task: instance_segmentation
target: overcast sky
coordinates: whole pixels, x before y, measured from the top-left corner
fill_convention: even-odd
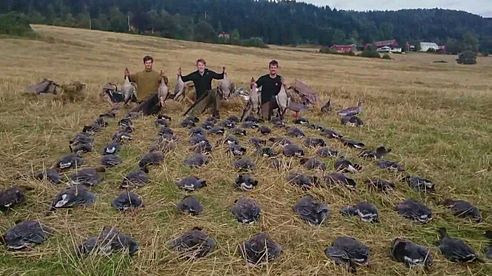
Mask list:
[[[492,0],[381,0],[377,1],[359,0],[298,0],[298,2],[305,2],[314,4],[320,6],[325,6],[327,5],[333,8],[348,10],[355,10],[359,11],[368,10],[393,10],[413,8],[435,8],[435,7],[448,9],[461,10],[487,17],[492,17]]]

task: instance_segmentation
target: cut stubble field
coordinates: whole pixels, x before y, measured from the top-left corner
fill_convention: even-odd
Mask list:
[[[356,237],[371,249],[369,266],[359,268],[358,274],[385,275],[492,275],[492,265],[488,263],[461,265],[448,262],[433,243],[438,240],[437,228],[446,227],[451,235],[462,238],[479,252],[488,244],[482,233],[492,228],[492,57],[479,57],[477,66],[456,65],[455,56],[420,54],[394,55],[392,60],[378,60],[321,54],[313,50],[273,46],[261,49],[180,41],[144,36],[36,25],[40,38],[35,40],[5,38],[0,40],[0,147],[0,189],[16,185],[28,187],[26,202],[0,217],[0,230],[2,234],[18,220],[38,219],[56,231],[46,242],[29,251],[15,252],[0,249],[0,275],[340,275],[349,274],[345,268],[334,265],[324,254],[324,249],[338,236],[346,235]],[[383,144],[393,149],[387,158],[400,162],[409,173],[429,178],[436,183],[436,194],[421,194],[414,191],[395,174],[377,168],[374,163],[357,157],[358,151],[345,148],[340,142],[326,139],[329,146],[339,150],[343,155],[364,165],[362,172],[352,175],[359,185],[355,191],[338,188],[314,188],[306,192],[294,187],[285,180],[289,172],[308,172],[293,159],[291,168],[279,171],[271,169],[264,158],[256,157],[247,139],[262,135],[248,129],[248,136],[240,139],[257,166],[252,175],[259,180],[258,188],[246,194],[233,188],[233,182],[237,174],[232,165],[233,160],[222,147],[214,148],[209,164],[199,169],[190,169],[182,164],[188,153],[187,129],[178,127],[185,105],[170,103],[165,113],[173,117],[172,126],[180,139],[177,148],[166,154],[164,163],[150,170],[151,183],[136,191],[143,199],[146,208],[131,213],[119,213],[111,208],[111,200],[120,193],[119,184],[125,174],[136,167],[139,159],[156,137],[154,117],[136,118],[134,140],[124,146],[121,152],[123,164],[107,171],[101,184],[92,189],[98,197],[93,207],[58,210],[49,216],[45,215],[54,197],[64,186],[31,179],[32,173],[52,164],[68,151],[68,141],[87,124],[109,108],[97,97],[104,83],[122,81],[124,67],[134,72],[142,69],[142,57],[149,54],[155,58],[155,70],[163,69],[174,87],[177,68],[182,66],[183,72],[192,72],[196,58],[206,58],[210,69],[219,71],[225,65],[230,77],[239,86],[246,87],[249,80],[266,73],[268,61],[275,58],[280,62],[281,74],[289,83],[300,78],[321,94],[321,103],[330,98],[336,109],[354,105],[358,99],[363,100],[364,110],[361,117],[366,124],[360,128],[342,126],[336,113],[320,114],[319,106],[302,114],[311,121],[337,130],[348,137],[363,141],[370,149]],[[111,257],[95,256],[80,258],[74,254],[74,247],[88,237],[96,235],[106,225],[114,226],[138,240],[140,251],[134,258],[117,253]],[[168,241],[195,226],[200,226],[217,241],[217,248],[209,255],[195,261],[182,260],[168,247]],[[260,231],[265,231],[284,248],[281,258],[257,268],[247,266],[238,249],[240,243]],[[434,266],[428,271],[407,268],[389,258],[390,242],[397,237],[404,237],[431,248],[434,259]],[[87,98],[80,102],[65,103],[49,97],[24,95],[24,87],[47,77],[61,83],[77,80],[86,84]],[[176,187],[175,180],[188,175],[195,175],[207,180],[208,187],[194,193],[205,206],[204,214],[194,217],[178,214],[175,205],[186,193]],[[331,217],[319,227],[306,224],[294,215],[291,207],[304,194],[310,194],[327,203],[331,211]],[[400,217],[394,210],[394,205],[407,198],[421,200],[432,208],[434,219],[428,224],[420,225]],[[242,196],[253,197],[262,207],[261,220],[255,224],[242,225],[235,221],[229,210],[235,200]],[[479,224],[455,217],[445,208],[436,203],[446,198],[469,200],[481,209],[483,222]],[[339,209],[361,201],[373,202],[380,211],[380,223],[372,224],[341,216]],[[95,151],[84,155],[88,166],[98,166],[102,147],[109,142],[118,125],[114,119],[105,130],[95,135]],[[383,194],[368,190],[363,181],[371,177],[380,177],[395,182],[397,188],[391,193]],[[220,115],[240,115],[241,108],[236,104],[223,104]],[[308,136],[321,137],[315,130],[304,129]],[[271,137],[285,134],[285,130],[275,129]],[[331,172],[335,159],[325,159]],[[314,156],[315,149],[307,149],[307,156]],[[432,63],[441,59],[448,63]]]

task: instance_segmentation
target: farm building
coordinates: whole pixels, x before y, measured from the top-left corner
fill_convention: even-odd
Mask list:
[[[439,50],[439,46],[436,43],[432,42],[420,42],[420,51],[422,52],[426,52],[430,50],[428,49],[432,49],[437,52]]]
[[[371,43],[367,43],[364,48],[369,48],[367,47],[373,46],[377,49],[381,48],[386,47],[387,50],[388,46],[390,49],[396,48],[400,47],[399,46],[398,42],[394,39],[391,40],[379,41],[378,41]]]
[[[337,44],[330,46],[330,49],[336,51],[338,53],[346,53],[355,52],[356,50],[356,46],[355,44],[345,45],[335,45]]]

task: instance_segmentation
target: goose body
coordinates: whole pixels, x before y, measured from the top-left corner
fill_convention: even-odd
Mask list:
[[[362,102],[360,101],[359,100],[357,106],[351,107],[346,108],[337,112],[339,116],[352,116],[357,115],[362,112]]]
[[[130,100],[135,99],[136,99],[137,95],[137,91],[136,86],[134,83],[131,83],[128,76],[125,76],[125,80],[121,88],[122,93],[124,98],[124,103],[127,104]]]
[[[18,223],[14,226],[7,230],[7,231],[3,236],[3,242],[9,250],[19,250],[43,243],[53,232],[51,229],[36,220],[27,220]]]
[[[177,78],[176,84],[175,86],[173,99],[179,102],[180,98],[184,98],[185,83],[183,81],[180,75],[178,75]]]
[[[435,186],[433,182],[431,180],[417,176],[406,176],[404,179],[411,188],[417,191],[422,192],[434,192],[435,190]]]
[[[344,125],[355,127],[360,127],[364,125],[363,121],[358,117],[354,115],[352,116],[345,116],[341,117],[341,124]]]
[[[114,141],[110,143],[103,149],[103,153],[104,155],[111,154],[115,154],[119,151],[120,147],[120,143],[116,141]]]
[[[180,236],[170,242],[171,248],[181,253],[184,258],[194,259],[204,257],[215,249],[216,243],[211,237],[200,228],[195,227],[191,230],[184,233]]]
[[[74,185],[83,185],[91,187],[91,186],[95,186],[100,183],[103,179],[103,174],[105,171],[104,167],[99,167],[101,168],[85,168],[81,169],[77,172],[69,176],[71,184]]]
[[[417,244],[405,239],[397,238],[392,242],[391,251],[391,255],[394,260],[400,262],[404,263],[408,267],[423,267],[428,268],[432,265],[433,261],[432,255],[430,250],[423,246]]]
[[[304,145],[307,147],[315,148],[316,147],[324,147],[326,146],[326,142],[323,139],[319,138],[313,138],[309,137],[304,140]]]
[[[469,218],[478,223],[482,221],[482,216],[480,210],[475,206],[469,202],[462,200],[445,199],[441,204],[447,207],[448,207],[455,216],[463,218]]]
[[[39,172],[35,175],[35,178],[39,180],[43,180],[45,179],[52,183],[53,184],[59,184],[61,181],[61,177],[58,170],[56,169],[50,168],[52,169],[45,169]]]
[[[329,186],[336,185],[342,185],[350,189],[355,189],[356,187],[356,181],[351,178],[341,173],[331,173],[324,176],[323,177],[324,182]]]
[[[324,113],[330,113],[328,112],[332,111],[331,103],[331,99],[329,99],[321,108],[321,112]]]
[[[232,213],[238,222],[243,223],[253,223],[259,220],[261,212],[261,208],[257,202],[251,198],[243,197],[236,200],[231,210]]]
[[[332,139],[340,139],[344,136],[343,135],[339,133],[334,130],[326,128],[322,130],[321,131],[321,135],[327,138]]]
[[[208,162],[208,157],[202,154],[198,153],[195,153],[191,155],[184,160],[184,164],[192,168],[197,168],[207,164]]]
[[[185,214],[189,214],[193,216],[199,215],[203,211],[203,207],[202,205],[196,197],[189,195],[183,198],[177,205],[177,209],[181,212]]]
[[[421,203],[411,199],[407,199],[396,206],[396,211],[403,217],[424,224],[429,223],[432,219],[432,211],[428,207]]]
[[[382,169],[386,169],[395,172],[401,172],[405,171],[405,169],[402,165],[397,162],[388,160],[380,160],[376,162],[376,164],[377,166]]]
[[[365,181],[369,189],[374,189],[380,192],[389,192],[394,190],[395,188],[395,184],[386,180],[381,179],[377,178],[373,178]]]
[[[96,198],[94,194],[88,191],[85,186],[76,185],[71,187],[67,188],[55,196],[51,206],[52,210],[59,208],[69,208],[79,206],[92,206],[94,203]]]
[[[305,136],[304,132],[298,128],[294,127],[291,127],[287,129],[287,136],[298,138],[304,138]]]
[[[112,201],[112,207],[119,211],[125,211],[133,209],[135,209],[143,207],[143,202],[141,198],[136,194],[132,192],[128,191],[124,191],[117,197]]]
[[[176,184],[178,187],[184,190],[191,191],[195,191],[207,186],[206,182],[207,181],[194,176],[189,176],[179,180]]]
[[[324,158],[331,157],[337,157],[338,155],[338,151],[325,147],[321,147],[323,148],[319,148],[316,152],[317,156]]]
[[[300,160],[300,162],[306,169],[311,170],[321,170],[323,171],[327,169],[326,164],[323,162],[315,158],[304,158]]]
[[[258,181],[250,176],[251,175],[241,174],[235,179],[235,183],[234,183],[236,188],[243,191],[248,191],[252,190],[258,185]]]
[[[379,214],[377,208],[372,204],[368,202],[360,202],[355,205],[351,206],[348,206],[341,209],[341,214],[347,216],[358,216],[362,221],[367,222],[378,222],[379,220]]]
[[[387,148],[383,146],[379,146],[374,150],[367,150],[361,151],[361,153],[359,155],[360,157],[368,159],[372,159],[377,160],[375,159],[380,159],[386,155],[387,154],[391,152],[391,149]]]
[[[301,198],[297,201],[293,208],[294,212],[302,219],[307,222],[314,225],[319,225],[323,223],[329,216],[329,210],[328,206],[324,203],[319,201],[316,201],[313,197],[308,195]]]
[[[439,248],[441,252],[446,258],[452,262],[473,262],[479,260],[478,256],[474,250],[467,244],[463,240],[455,238],[450,237],[447,233],[446,228],[441,228],[438,230],[440,237],[439,244]]]
[[[294,144],[288,144],[283,147],[283,151],[284,156],[289,157],[303,157],[305,153],[304,154],[304,150],[300,147]]]
[[[162,70],[161,72],[161,79],[160,84],[158,88],[157,94],[159,99],[160,105],[162,108],[164,105],[166,100],[168,99],[169,95],[169,89],[166,83],[166,81],[164,77],[162,75]]]
[[[342,265],[347,267],[350,271],[355,272],[357,266],[363,265],[367,265],[369,257],[370,252],[368,247],[359,241],[352,237],[343,236],[335,239],[331,245],[325,249],[325,255],[332,260],[338,265]]]
[[[291,184],[298,187],[303,189],[306,190],[317,185],[318,183],[318,178],[314,176],[310,176],[299,173],[289,173],[287,177],[287,181]]]
[[[56,167],[60,169],[61,170],[66,170],[72,168],[79,167],[84,164],[84,161],[80,155],[76,153],[72,153],[74,154],[69,154],[65,156],[64,156],[56,163]]]
[[[2,191],[0,191],[0,210],[3,211],[14,208],[17,205],[23,202],[24,202],[25,198],[24,192],[18,187],[13,187],[9,188]]]
[[[131,257],[139,250],[138,243],[130,236],[122,233],[114,227],[105,226],[99,235],[94,237],[89,238],[82,243],[78,246],[77,250],[80,255],[88,255],[92,254],[99,255],[108,256],[116,252],[124,251],[128,253]]]
[[[164,159],[164,154],[160,151],[153,151],[147,153],[142,156],[139,162],[139,167],[143,168],[151,165],[159,165]]]
[[[253,236],[249,239],[243,242],[240,246],[241,253],[248,263],[255,265],[259,265],[270,262],[274,260],[280,256],[282,249],[280,245],[271,239],[267,233],[263,232]]]
[[[235,169],[241,171],[248,171],[252,170],[256,168],[256,165],[249,159],[244,157],[240,159],[233,162],[235,163],[233,164]]]
[[[226,150],[234,156],[241,156],[245,155],[247,150],[243,147],[239,145],[235,144],[230,144],[232,145],[228,145],[228,150]]]
[[[348,173],[356,173],[362,170],[362,166],[358,164],[355,164],[348,160],[343,158],[342,158],[340,159],[339,159],[335,162],[334,167],[337,172]]]
[[[124,188],[141,187],[148,183],[149,181],[148,170],[145,168],[142,168],[135,170],[128,173],[123,179],[121,183],[120,188]]]
[[[365,146],[365,144],[361,142],[354,140],[343,138],[341,138],[341,142],[342,142],[344,146],[346,146],[350,148],[363,149]]]

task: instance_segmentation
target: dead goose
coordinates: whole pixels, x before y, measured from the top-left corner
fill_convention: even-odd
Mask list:
[[[293,185],[303,189],[304,190],[310,189],[312,187],[317,186],[319,182],[317,177],[315,176],[309,176],[299,173],[294,173],[289,173],[286,179],[289,183]]]
[[[292,122],[292,123],[297,124],[303,125],[307,125],[309,124],[309,120],[308,120],[305,118],[301,118],[303,117],[295,119]]]
[[[397,238],[392,242],[391,251],[391,255],[394,260],[403,263],[408,267],[412,268],[416,266],[428,268],[432,266],[433,260],[431,253],[429,249],[423,246],[416,244],[411,241],[399,238]]]
[[[361,171],[362,170],[362,166],[358,164],[354,164],[350,161],[346,159],[342,158],[339,159],[335,161],[334,167],[337,172],[348,173],[356,173]]]
[[[253,189],[258,185],[258,181],[251,177],[250,175],[241,174],[235,179],[235,183],[234,183],[236,188],[243,191],[249,191]]]
[[[286,135],[291,137],[298,138],[304,138],[305,136],[304,132],[301,130],[297,128],[293,127],[289,127],[288,126]]]
[[[485,257],[492,260],[492,232],[491,230],[487,230],[484,234],[485,237],[489,239],[489,244],[485,251]]]
[[[21,203],[24,202],[25,198],[24,191],[18,187],[13,187],[9,188],[0,192],[0,211],[5,211],[12,208]]]
[[[202,128],[206,130],[212,130],[210,129],[214,128],[215,125],[216,124],[210,121],[206,121],[201,125],[201,129]]]
[[[356,187],[356,183],[353,179],[348,177],[341,173],[331,173],[324,176],[323,177],[323,182],[329,186],[334,185],[342,185],[350,189],[355,189]]]
[[[253,115],[248,115],[250,116],[245,116],[247,117],[243,120],[246,122],[250,122],[259,123],[260,120]]]
[[[120,148],[120,143],[116,141],[113,141],[107,145],[103,150],[103,154],[105,155],[110,154],[114,154],[118,152]]]
[[[357,104],[357,106],[351,107],[346,108],[337,112],[339,116],[352,116],[357,115],[362,112],[362,102],[359,100]]]
[[[224,140],[223,138],[223,143],[228,145],[235,144],[239,144],[239,140],[233,136],[227,136]]]
[[[433,192],[435,191],[434,184],[431,180],[417,176],[407,176],[403,178],[411,188],[417,191],[422,192]]]
[[[52,169],[44,169],[39,172],[35,175],[35,178],[39,180],[47,180],[53,184],[59,184],[61,181],[61,177],[58,170],[56,169],[50,168]]]
[[[203,142],[209,142],[205,136],[197,135],[195,136],[191,136],[189,140],[189,142],[191,145],[195,145]]]
[[[341,138],[341,143],[342,141],[343,145],[351,148],[362,149],[365,147],[365,144],[361,142],[344,138]]]
[[[249,144],[250,142],[255,148],[259,148],[266,145],[266,140],[261,139],[254,137],[253,137],[249,140]]]
[[[259,122],[250,121],[246,121],[241,124],[242,129],[243,128],[252,129],[258,129],[260,127],[258,123]]]
[[[226,120],[231,121],[235,123],[239,123],[240,121],[240,120],[237,116],[233,115],[229,116]]]
[[[232,129],[236,127],[236,123],[237,122],[233,121],[227,119],[218,124],[221,126],[228,129]]]
[[[335,264],[340,265],[346,266],[351,272],[355,272],[357,266],[366,265],[368,264],[368,260],[370,253],[368,247],[359,241],[352,237],[344,236],[335,239],[330,246],[325,249],[325,254],[327,257],[335,262]]]
[[[274,137],[267,139],[275,145],[285,146],[293,143],[288,139],[284,137]]]
[[[331,103],[331,99],[329,99],[321,108],[321,112],[324,113],[330,113],[328,112],[332,111]]]
[[[232,213],[238,222],[245,223],[253,223],[259,220],[261,212],[261,208],[255,200],[246,197],[242,197],[235,201],[235,203],[231,210]]]
[[[225,131],[226,130],[222,127],[218,127],[219,126],[215,127],[212,127],[208,132],[209,134],[218,135],[224,135]]]
[[[395,184],[391,182],[382,179],[376,178],[372,178],[374,179],[369,179],[364,182],[368,185],[369,190],[370,189],[374,189],[381,192],[389,192],[394,190],[395,186]]]
[[[160,107],[164,107],[165,103],[166,100],[170,97],[170,93],[169,88],[167,85],[167,76],[166,79],[163,75],[162,69],[160,73],[161,74],[161,78],[159,88],[158,86],[157,94],[159,101]]]
[[[164,126],[159,126],[158,135],[161,136],[169,137],[174,136],[174,132],[171,128]]]
[[[373,204],[366,202],[360,202],[353,206],[349,206],[342,208],[340,212],[342,215],[349,216],[358,216],[362,221],[367,222],[379,222],[379,216],[377,208]]]
[[[363,158],[370,159],[380,159],[386,155],[387,154],[391,152],[391,149],[383,146],[378,146],[374,151],[370,150],[365,150],[360,153],[359,156]]]
[[[268,147],[264,147],[262,148],[258,148],[256,152],[259,155],[263,157],[272,157],[277,155],[277,154],[272,148]]]
[[[287,157],[303,157],[304,155],[304,150],[300,147],[294,144],[288,144],[283,147],[283,155]]]
[[[146,167],[152,165],[159,165],[164,159],[164,154],[160,151],[151,151],[153,152],[149,152],[142,156],[139,162],[139,167]]]
[[[248,240],[244,241],[240,246],[240,249],[243,256],[249,264],[258,265],[270,262],[279,257],[282,251],[281,246],[271,239],[268,234],[263,232],[264,233],[259,233],[253,236]]]
[[[184,258],[194,259],[204,257],[214,250],[216,243],[213,239],[200,228],[196,227],[191,230],[184,233],[179,237],[171,241],[170,244],[171,248],[181,253]]]
[[[256,166],[250,159],[246,158],[241,158],[241,159],[234,161],[233,165],[236,170],[243,171],[248,171],[253,170],[257,167]]]
[[[93,144],[89,143],[85,144],[79,144],[75,146],[70,145],[69,148],[71,152],[76,153],[85,153],[92,152],[93,150]]]
[[[170,122],[171,122],[171,117],[168,116],[163,114],[161,114],[157,116],[155,123],[156,126],[163,126],[168,127]]]
[[[228,145],[228,149],[227,152],[232,154],[234,156],[242,156],[246,154],[246,148],[243,147],[239,145],[235,144],[230,144],[232,145]]]
[[[364,125],[363,121],[358,117],[354,115],[355,116],[345,116],[341,117],[341,124],[353,127],[360,127]]]
[[[260,126],[258,129],[259,132],[264,135],[267,135],[271,133],[271,129],[265,126]]]
[[[114,227],[105,226],[99,236],[92,237],[86,240],[80,245],[78,246],[77,251],[80,255],[88,255],[92,254],[108,256],[115,252],[123,251],[128,252],[129,255],[132,256],[139,250],[138,244],[131,236],[124,234],[119,231]]]
[[[132,119],[128,118],[123,118],[118,122],[118,126],[126,128],[132,128],[134,127],[134,123],[133,123]]]
[[[316,147],[322,147],[326,146],[326,144],[324,140],[320,138],[306,138],[304,141],[304,145],[307,147],[315,148]]]
[[[72,153],[62,157],[56,164],[56,167],[60,169],[61,170],[66,170],[72,168],[79,167],[84,164],[84,161],[80,155],[76,153]]]
[[[321,147],[323,148],[319,148],[316,152],[317,156],[324,158],[330,157],[334,157],[338,156],[338,151],[325,147]]]
[[[117,113],[117,111],[115,110],[110,110],[110,111],[103,113],[100,114],[99,117],[104,118],[112,119],[116,117]]]
[[[9,250],[19,250],[27,248],[30,248],[35,245],[42,244],[54,231],[42,224],[36,220],[28,220],[26,221],[22,221],[18,223],[14,226],[7,230],[7,232],[2,236],[2,242],[6,245]]]
[[[439,228],[438,231],[440,237],[439,244],[439,248],[441,252],[449,261],[454,262],[473,262],[479,260],[479,258],[475,251],[461,239],[451,238],[447,233],[446,228]]]
[[[195,191],[202,188],[207,186],[206,184],[206,180],[201,179],[195,176],[189,176],[184,178],[183,178],[176,182],[176,185],[180,188],[187,191]]]
[[[190,129],[196,126],[196,124],[199,120],[198,118],[194,117],[185,117],[180,124],[182,127],[186,128],[190,128]]]
[[[202,141],[192,146],[190,149],[194,152],[198,154],[207,154],[212,152],[212,146],[208,140],[202,140]]]
[[[56,196],[51,205],[51,210],[59,208],[70,208],[78,206],[87,206],[85,207],[92,206],[94,203],[96,198],[94,194],[88,191],[88,190],[85,186],[78,185],[67,188],[58,194]]]
[[[231,130],[231,132],[233,135],[240,136],[246,136],[247,134],[246,130],[238,128],[235,128]]]
[[[196,136],[206,137],[206,133],[204,129],[200,127],[193,127],[195,128],[191,128],[189,132],[189,136],[191,137]]]
[[[119,143],[123,143],[125,141],[129,141],[133,140],[131,133],[119,130],[115,132],[112,137],[112,140]]]
[[[322,171],[326,170],[326,164],[323,162],[315,158],[302,158],[300,161],[300,162],[306,169],[311,170],[322,170]]]
[[[149,182],[148,169],[144,167],[131,172],[126,175],[123,179],[120,185],[120,189],[121,188],[142,187],[143,186]]]
[[[99,167],[97,168],[85,168],[81,169],[77,172],[69,176],[70,181],[72,185],[77,185],[94,186],[100,183],[103,179],[103,173],[105,172],[105,168],[103,167]]]
[[[289,161],[277,158],[271,158],[270,161],[269,166],[277,170],[289,170],[291,167],[292,163]]]
[[[282,119],[283,118],[278,117],[275,117],[271,118],[270,122],[272,123],[274,127],[279,128],[284,128],[286,126],[285,123]]]
[[[388,160],[380,160],[376,162],[376,164],[377,166],[382,169],[385,169],[396,172],[401,172],[405,171],[405,169],[402,165],[397,162]]]
[[[177,204],[177,208],[180,212],[194,216],[198,215],[203,211],[203,207],[199,201],[196,197],[191,195],[187,195]]]
[[[293,211],[303,220],[311,224],[315,225],[319,225],[323,223],[327,219],[329,215],[329,208],[325,203],[315,200],[312,196],[308,195],[299,199],[293,207]]]
[[[419,222],[419,223],[426,224],[432,220],[432,211],[428,207],[421,203],[411,199],[407,199],[396,206],[396,210],[402,217]]]
[[[122,159],[117,155],[113,154],[106,154],[108,155],[103,155],[101,159],[101,165],[102,165],[107,168],[113,167],[118,165],[122,163]]]
[[[344,136],[343,135],[339,133],[334,130],[324,128],[326,129],[321,130],[321,135],[329,139],[340,139]]]
[[[112,201],[112,207],[119,211],[125,211],[133,209],[135,209],[143,207],[143,202],[141,198],[139,196],[132,192],[128,191],[124,191],[117,197]]]
[[[70,149],[75,148],[81,145],[85,145],[88,144],[92,145],[94,142],[94,138],[87,134],[87,133],[82,132],[77,134],[76,134],[74,138],[69,141],[69,147]]]
[[[460,200],[447,199],[440,203],[449,208],[453,214],[454,215],[458,217],[465,218],[469,218],[473,220],[478,223],[482,221],[482,217],[479,209],[467,201],[461,200]]]
[[[208,157],[202,154],[198,153],[195,153],[191,155],[184,160],[184,164],[192,168],[197,168],[207,164],[208,162]]]

